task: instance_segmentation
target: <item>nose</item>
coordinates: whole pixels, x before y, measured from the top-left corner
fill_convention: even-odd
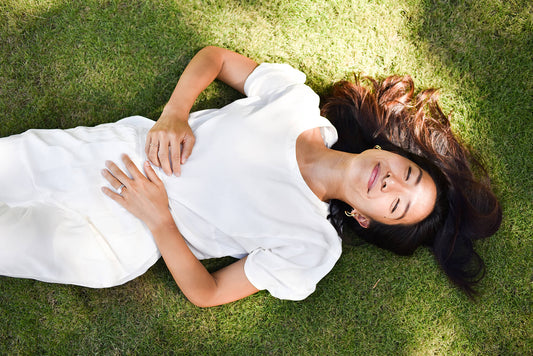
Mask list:
[[[407,183],[405,182],[400,178],[389,172],[384,178],[382,184],[382,191],[385,192],[400,192],[405,191],[408,187]]]

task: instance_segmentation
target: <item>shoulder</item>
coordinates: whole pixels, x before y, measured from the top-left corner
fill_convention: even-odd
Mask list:
[[[302,300],[314,292],[318,283],[325,275],[329,273],[341,255],[341,242],[339,237],[328,234],[320,236],[303,236],[299,240],[292,237],[293,242],[277,248],[266,249],[260,247],[249,254],[245,265],[245,272],[248,279],[258,290],[266,289],[277,299]]]
[[[254,69],[254,70],[248,77],[244,85],[244,91],[247,96],[263,96],[271,94],[290,87],[296,86],[299,90],[310,91],[314,93],[311,89],[304,85],[306,81],[306,75],[302,72],[287,64],[271,63],[262,63]]]
[[[302,132],[298,138],[297,143],[297,148],[298,146],[302,147],[313,146],[319,145],[320,146],[324,146],[324,143],[321,132],[319,127],[315,127]]]

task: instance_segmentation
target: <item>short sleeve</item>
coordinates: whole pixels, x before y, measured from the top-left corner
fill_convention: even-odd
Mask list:
[[[304,84],[306,80],[306,75],[287,64],[267,63],[262,63],[249,75],[244,85],[244,92],[248,97],[259,96],[266,96],[295,84]]]
[[[317,283],[331,270],[340,256],[341,251],[340,242],[328,248],[324,246],[320,248],[313,246],[312,250],[304,246],[281,247],[274,249],[266,249],[260,248],[253,251],[248,255],[244,269],[248,279],[258,290],[268,290],[272,296],[280,299],[295,300],[303,300],[315,291]]]

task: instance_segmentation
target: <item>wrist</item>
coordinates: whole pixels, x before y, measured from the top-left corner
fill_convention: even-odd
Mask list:
[[[171,118],[176,120],[180,120],[187,121],[189,116],[189,110],[186,108],[182,107],[178,105],[174,105],[169,103],[170,104],[165,105],[165,106],[161,115],[163,118],[163,116]]]
[[[146,222],[147,225],[149,229],[154,235],[162,231],[168,230],[169,229],[173,229],[177,228],[174,220],[170,212],[170,211],[158,215],[157,218],[150,222]]]

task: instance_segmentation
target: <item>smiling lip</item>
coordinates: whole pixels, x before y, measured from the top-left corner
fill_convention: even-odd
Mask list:
[[[380,164],[378,163],[374,168],[370,176],[368,183],[368,192],[370,191],[376,182],[380,169]]]

